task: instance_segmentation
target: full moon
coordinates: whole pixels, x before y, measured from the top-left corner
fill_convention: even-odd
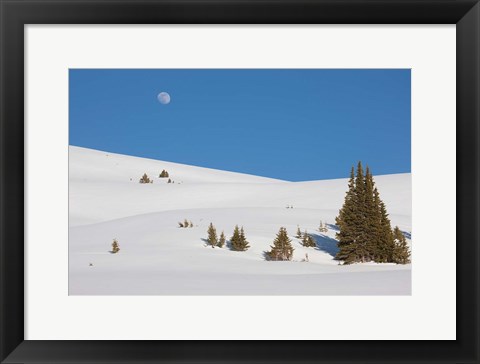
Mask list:
[[[159,102],[162,104],[169,104],[171,99],[169,94],[166,92],[160,92],[157,97]]]

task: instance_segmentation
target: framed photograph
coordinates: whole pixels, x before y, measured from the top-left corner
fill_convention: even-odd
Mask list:
[[[59,362],[346,362],[478,362],[478,274],[480,7],[477,1],[411,1],[283,2],[55,1],[21,2],[2,0],[1,76],[1,278],[0,359],[2,363]]]

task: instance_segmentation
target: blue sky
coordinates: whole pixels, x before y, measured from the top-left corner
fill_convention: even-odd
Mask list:
[[[326,179],[348,177],[351,166],[360,160],[370,166],[375,175],[411,172],[411,95],[410,70],[264,70],[182,70],[178,69],[116,70],[71,69],[69,73],[69,143],[72,145],[130,155],[295,181]],[[156,97],[161,92],[168,92],[172,102],[161,104]]]

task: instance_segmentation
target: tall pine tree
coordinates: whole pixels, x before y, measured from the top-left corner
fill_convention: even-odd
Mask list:
[[[366,166],[365,183],[364,212],[365,216],[364,227],[364,235],[366,251],[362,261],[370,261],[375,259],[377,251],[380,233],[380,219],[378,207],[375,203],[374,188],[374,184],[373,177],[368,166]]]
[[[367,165],[364,176],[362,165],[359,161],[355,177],[353,166],[344,203],[335,220],[340,230],[336,235],[339,249],[335,259],[344,261],[344,264],[373,261],[381,263],[392,262],[395,245],[390,222],[385,204],[381,199],[378,190],[375,186],[372,174]]]
[[[355,251],[356,249],[356,240],[357,240],[355,227],[356,215],[356,210],[355,181],[354,167],[352,167],[349,180],[348,187],[343,205],[339,212],[339,213],[335,220],[339,230],[336,236],[338,243],[338,247],[339,249],[335,257],[335,259],[344,261],[347,264],[356,261]]]
[[[389,219],[385,204],[380,198],[377,190],[375,190],[375,195],[378,202],[378,206],[380,218],[380,234],[377,248],[378,254],[376,261],[380,263],[393,261],[394,241],[394,237],[393,237],[390,219]]]
[[[366,181],[361,162],[358,162],[355,183],[355,224],[354,222],[356,240],[355,261],[364,262],[369,261],[369,234],[368,227],[367,190]]]

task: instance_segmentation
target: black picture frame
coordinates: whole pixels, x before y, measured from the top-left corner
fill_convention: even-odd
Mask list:
[[[479,160],[480,5],[477,0],[280,0],[276,1],[260,0],[164,0],[102,0],[98,1],[82,0],[73,1],[65,0],[0,0],[1,26],[0,176],[0,255],[1,259],[0,274],[0,362],[5,363],[101,363],[166,362],[279,363],[309,362],[322,363],[333,362],[352,363],[369,362],[398,363],[479,363]],[[167,23],[216,24],[221,23],[274,24],[456,24],[457,98],[456,142],[457,214],[457,340],[449,341],[150,341],[24,341],[24,184],[24,132],[24,25],[29,24],[150,24]]]

